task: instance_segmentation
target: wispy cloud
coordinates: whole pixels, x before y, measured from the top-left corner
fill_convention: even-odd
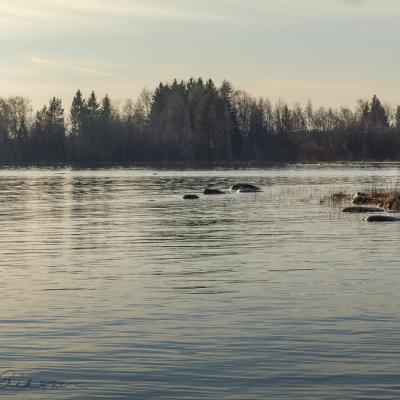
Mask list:
[[[353,5],[362,5],[367,3],[367,1],[365,0],[341,0],[345,3],[347,3]]]
[[[66,70],[88,74],[106,77],[115,77],[117,76],[110,73],[89,68],[82,66],[75,65],[64,63],[53,61],[46,59],[34,56],[33,55],[30,59],[31,62],[45,66],[51,68]]]
[[[98,13],[110,15],[110,14],[127,17],[152,18],[186,18],[194,16],[190,13],[176,9],[163,6],[151,6],[145,3],[128,1],[121,1],[117,4],[112,4],[108,2],[90,0],[82,1],[74,1],[63,2],[66,8],[72,10],[79,10],[85,12]]]
[[[275,12],[283,12],[287,17],[301,15],[314,17],[318,18],[325,15],[334,16],[336,17],[350,14],[361,17],[373,15],[384,17],[398,15],[400,14],[400,5],[398,0],[382,0],[378,1],[366,0],[254,0],[246,3],[241,0],[217,0],[220,1],[232,1],[250,9],[257,10],[262,14],[265,15],[272,11]]]
[[[3,55],[0,59],[0,86],[2,91],[17,92],[32,97],[34,101],[43,102],[49,94],[65,96],[67,100],[78,86],[83,90],[96,89],[117,97],[134,96],[139,87],[156,85],[161,80],[201,75],[220,80],[225,77],[233,80],[239,87],[275,97],[280,96],[296,100],[311,97],[323,103],[330,93],[332,99],[354,99],[365,88],[377,91],[383,86],[382,93],[394,93],[392,97],[398,104],[397,94],[373,79],[380,70],[393,82],[397,82],[396,67],[400,62],[400,56],[394,51],[399,37],[397,20],[400,15],[400,0],[268,0],[89,0],[0,0],[0,46]],[[343,81],[342,76],[351,76],[350,83],[358,82],[356,88]],[[263,81],[264,74],[268,74],[269,80]]]
[[[199,7],[195,8],[188,6],[183,3],[173,6],[168,6],[163,2],[155,1],[151,2],[140,0],[120,0],[114,4],[108,1],[100,0],[36,0],[34,3],[26,0],[14,0],[12,4],[7,0],[0,0],[0,17],[16,20],[27,21],[47,20],[49,23],[53,19],[58,20],[64,17],[73,15],[78,17],[115,16],[126,18],[165,19],[181,19],[227,20],[228,18],[222,15],[217,15],[213,12],[204,12],[199,11]]]

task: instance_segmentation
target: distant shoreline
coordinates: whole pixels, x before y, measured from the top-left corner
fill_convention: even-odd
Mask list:
[[[201,170],[205,169],[209,170],[228,169],[242,170],[255,169],[289,168],[294,167],[319,166],[335,166],[339,167],[344,166],[375,166],[379,167],[386,166],[400,166],[400,161],[334,161],[330,162],[322,161],[320,162],[275,162],[261,163],[257,162],[229,163],[216,163],[198,162],[194,163],[176,162],[147,162],[125,163],[97,162],[67,162],[59,163],[55,162],[19,163],[0,163],[0,169],[27,168],[41,168],[56,169],[61,168],[84,169],[99,169],[118,168],[125,169],[129,168],[136,169],[155,169],[166,170],[170,169],[175,170]]]
[[[350,162],[400,162],[400,105],[395,109],[385,108],[375,94],[371,100],[360,101],[355,110],[345,108],[335,109],[313,108],[311,102],[304,108],[298,105],[291,107],[282,101],[273,104],[267,99],[253,98],[244,92],[236,90],[230,82],[224,80],[219,88],[212,81],[199,78],[180,82],[160,83],[154,91],[144,90],[135,103],[131,99],[118,108],[107,95],[99,101],[94,91],[86,98],[79,89],[72,100],[68,116],[60,98],[53,97],[33,117],[29,100],[16,96],[5,99],[0,97],[0,162],[4,165],[34,165],[38,166],[71,165],[85,168],[95,166],[128,166],[160,168],[264,168],[295,163],[326,163],[339,164]]]

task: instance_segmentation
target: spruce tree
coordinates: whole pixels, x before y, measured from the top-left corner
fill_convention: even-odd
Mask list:
[[[104,95],[106,96],[102,99],[101,106],[99,112],[104,122],[105,121],[110,121],[112,118],[112,110],[111,101],[108,95]]]
[[[78,89],[74,97],[71,105],[70,114],[71,134],[77,136],[82,135],[86,125],[85,115],[86,116],[85,110],[85,106],[83,97],[81,91]]]
[[[92,91],[90,96],[86,103],[85,107],[89,122],[90,123],[95,122],[98,116],[99,116],[100,106],[97,100],[97,99],[96,95],[94,91]]]
[[[374,95],[371,102],[370,109],[370,118],[371,124],[373,129],[377,131],[382,131],[388,129],[389,125],[388,121],[388,117],[385,110],[381,104],[380,100],[378,99],[376,95]]]

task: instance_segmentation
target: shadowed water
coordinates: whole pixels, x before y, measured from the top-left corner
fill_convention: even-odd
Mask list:
[[[304,166],[269,170],[165,171],[122,169],[76,171],[69,169],[5,169],[0,171],[0,374],[0,395],[20,399],[333,399],[391,399],[400,397],[400,263],[400,224],[369,224],[362,221],[363,216],[342,214],[340,206],[320,202],[321,198],[339,190],[354,192],[368,186],[392,186],[398,178],[398,167],[350,166]],[[241,180],[263,186],[264,193],[201,197],[195,201],[185,201],[180,197],[186,193],[200,193],[210,183],[224,189]]]

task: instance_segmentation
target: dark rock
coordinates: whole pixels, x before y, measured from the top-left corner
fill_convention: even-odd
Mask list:
[[[352,201],[353,204],[356,205],[366,204],[370,203],[370,198],[366,194],[361,192],[357,192]]]
[[[241,193],[257,193],[261,192],[261,189],[253,189],[245,188],[241,188],[236,192]]]
[[[247,190],[249,192],[260,192],[261,190],[262,189],[254,185],[246,183],[240,183],[232,186],[230,190],[233,191],[239,191],[243,193],[246,192],[243,190]]]
[[[199,199],[199,196],[192,194],[187,194],[183,196],[183,199],[188,200],[189,200]]]
[[[359,213],[378,212],[382,212],[386,211],[382,208],[376,207],[369,207],[363,206],[365,207],[359,206],[352,206],[343,209],[343,212],[348,213]]]
[[[218,189],[206,188],[203,193],[205,195],[221,195],[226,193]]]
[[[400,221],[400,218],[386,215],[372,215],[365,218],[364,217],[364,221],[371,222],[396,222]]]

